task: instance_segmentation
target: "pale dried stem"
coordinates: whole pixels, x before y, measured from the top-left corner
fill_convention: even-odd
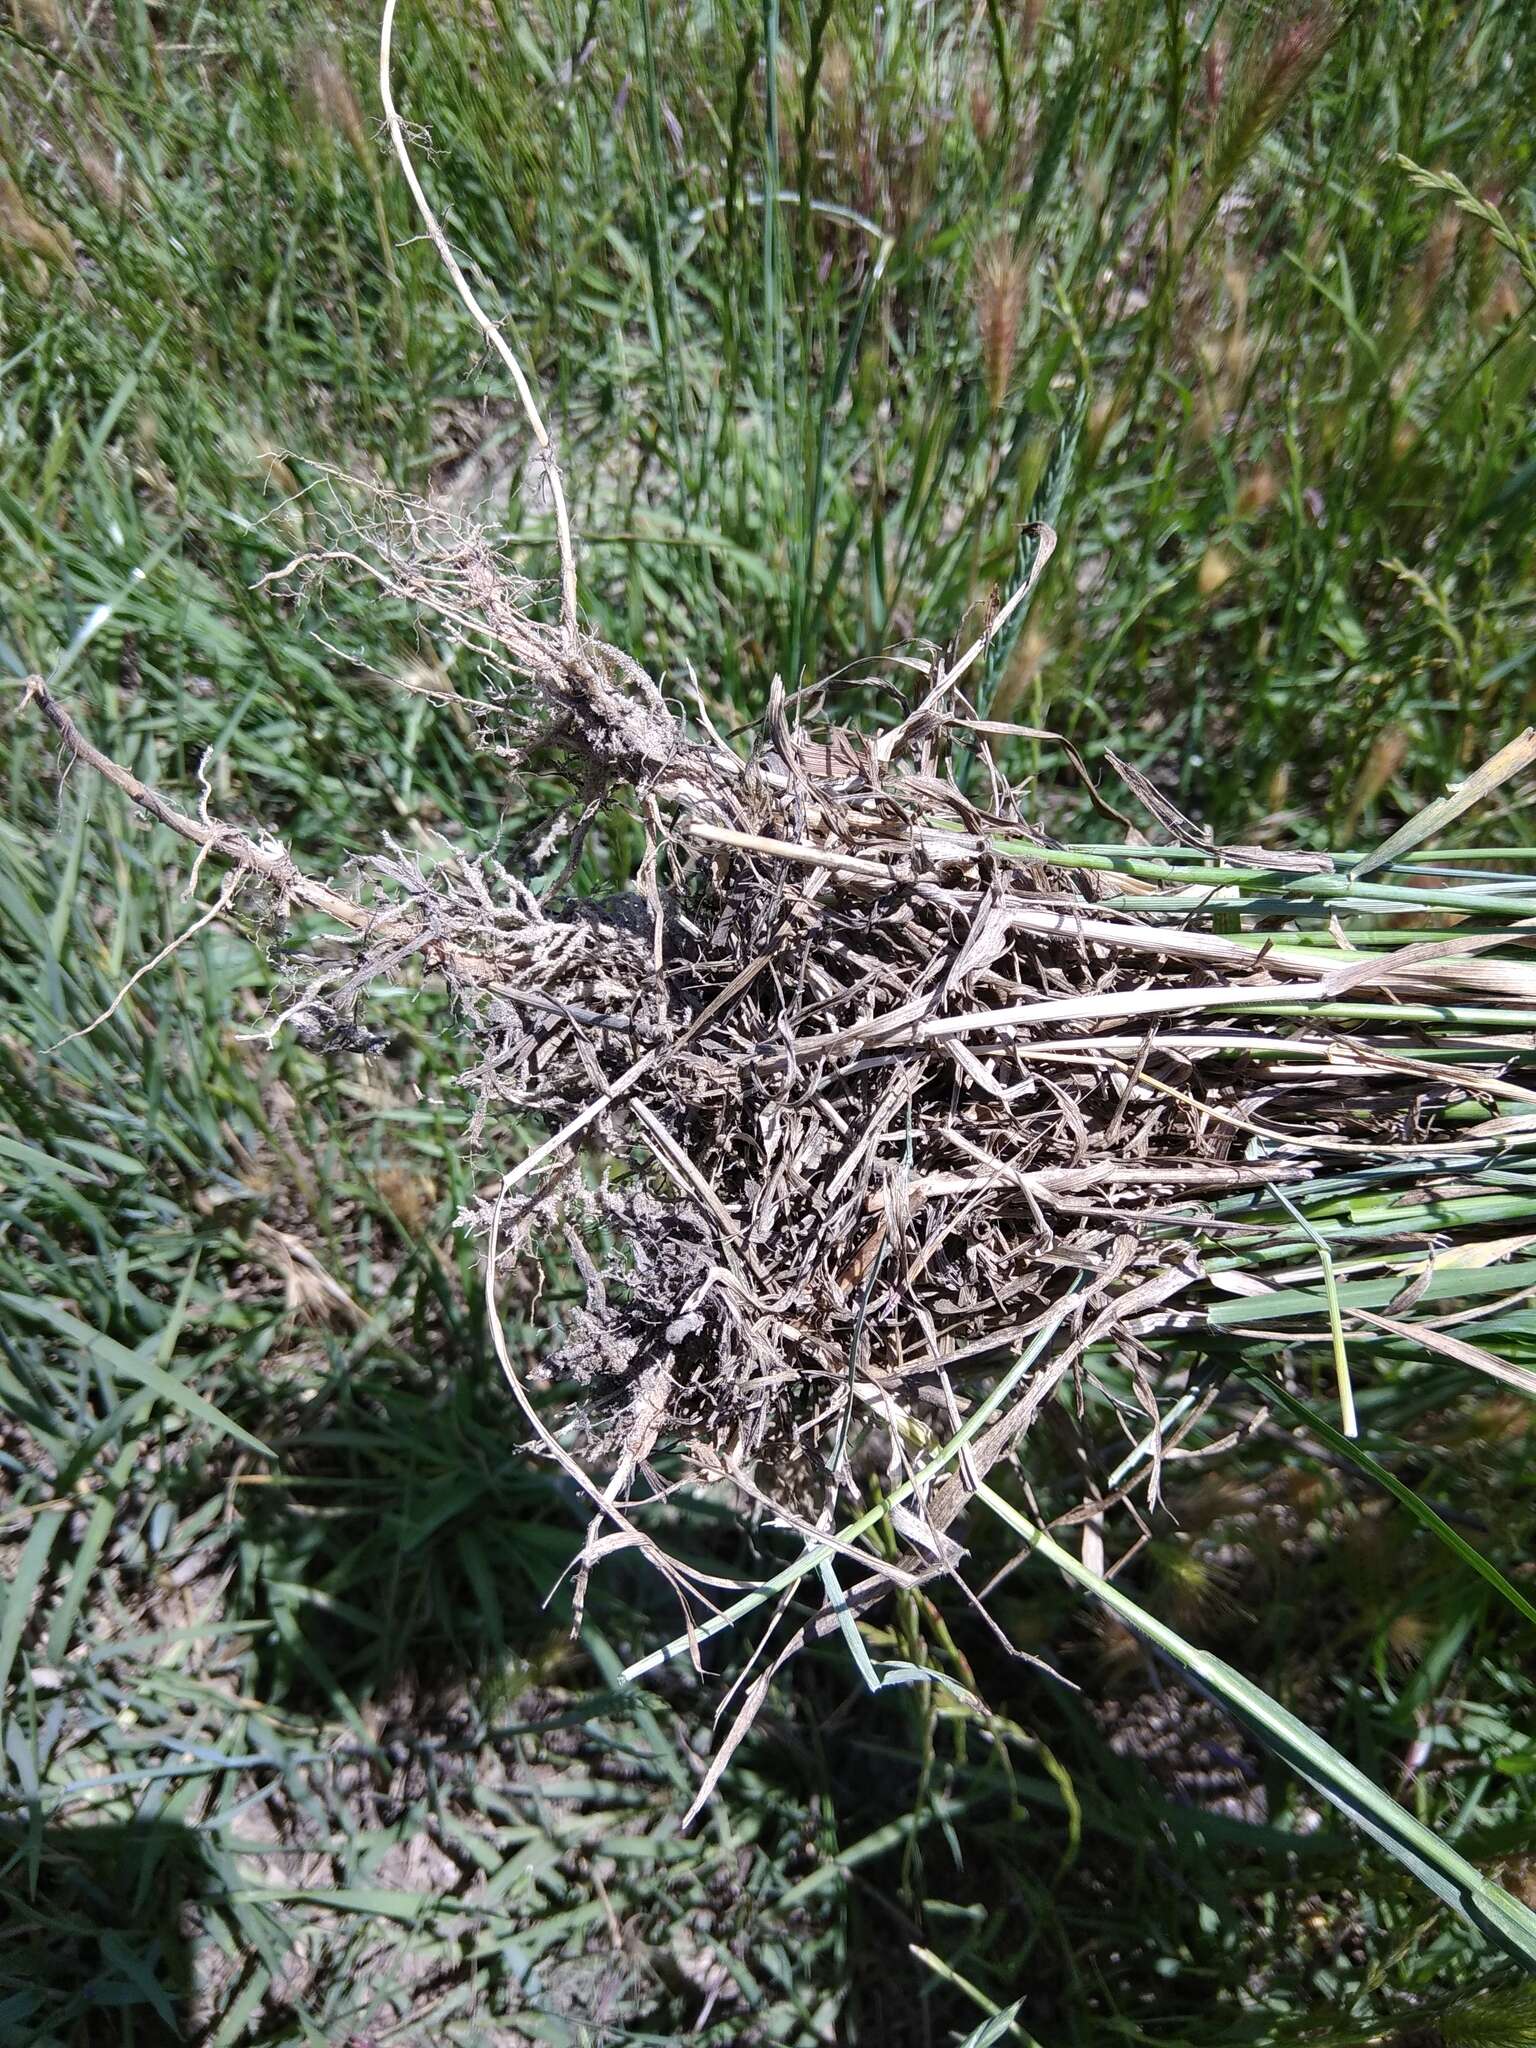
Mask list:
[[[398,0],[385,0],[380,29],[379,86],[388,133],[416,208],[455,289],[476,324],[508,370],[542,458],[554,508],[561,567],[561,614],[568,641],[578,637],[577,582],[573,544],[562,477],[552,444],[528,380],[498,325],[485,312],[468,282],[417,174],[393,95],[391,76],[393,27]]]
[[[892,761],[914,732],[937,716],[959,681],[988,650],[995,637],[1031,595],[1038,584],[1058,544],[1055,529],[1038,522],[1033,529],[1038,541],[1037,553],[1026,578],[999,609],[984,631],[948,671],[942,669],[932,690],[905,720],[875,741],[876,758],[883,764]]]
[[[38,676],[24,685],[23,703],[34,700],[74,756],[84,761],[154,820],[243,873],[267,881],[283,904],[298,904],[384,946],[412,941],[421,935],[419,922],[411,912],[379,915],[304,873],[283,845],[272,837],[259,842],[234,827],[185,812],[94,745]],[[489,984],[498,978],[498,967],[486,958],[433,940],[434,952],[451,966],[455,977],[469,983]]]

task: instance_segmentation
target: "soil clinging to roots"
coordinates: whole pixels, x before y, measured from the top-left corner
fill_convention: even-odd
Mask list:
[[[859,1461],[899,1474],[915,1442],[948,1440],[1021,1352],[1034,1361],[944,1483],[918,1496],[919,1541],[941,1556],[944,1526],[1091,1346],[1110,1346],[1154,1435],[1160,1404],[1148,1334],[1201,1319],[1212,1201],[1272,1191],[1346,1155],[1459,1154],[1437,1113],[1472,1084],[1425,1059],[1411,1023],[1362,1039],[1305,1014],[1322,997],[1366,989],[1410,1003],[1455,989],[1498,992],[1521,967],[1446,943],[1357,956],[1200,929],[1153,888],[1064,861],[992,758],[1003,729],[978,718],[961,685],[989,651],[985,638],[949,666],[936,654],[914,679],[905,716],[875,732],[817,731],[795,719],[778,684],[747,748],[722,741],[702,704],[676,706],[618,649],[534,615],[532,594],[475,529],[434,508],[389,501],[357,544],[290,566],[295,577],[363,571],[477,652],[486,689],[471,711],[483,746],[573,792],[538,851],[571,842],[562,877],[542,894],[493,857],[456,854],[429,869],[393,848],[361,864],[361,893],[309,881],[275,840],[181,812],[96,751],[41,684],[33,692],[65,738],[145,808],[233,868],[235,908],[321,911],[344,937],[312,954],[281,1018],[313,1045],[371,1050],[369,988],[415,966],[447,980],[462,1025],[470,1139],[493,1160],[521,1147],[530,1119],[545,1132],[469,1214],[503,1271],[535,1242],[561,1247],[585,1286],[547,1370],[577,1388],[580,1463],[616,1469],[595,1505],[633,1539],[621,1502],[648,1487],[657,1446],[683,1444],[699,1467],[822,1527]],[[568,880],[593,820],[617,805],[641,823],[646,848],[631,890],[583,899]],[[1305,880],[1329,862],[1238,848],[1210,859]],[[1054,538],[1040,531],[1031,582]]]

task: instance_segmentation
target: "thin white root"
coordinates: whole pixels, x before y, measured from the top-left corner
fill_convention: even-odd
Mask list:
[[[493,1346],[501,1371],[537,1441],[596,1510],[598,1518],[612,1523],[619,1543],[607,1542],[600,1548],[635,1547],[655,1566],[676,1592],[693,1627],[683,1587],[689,1586],[702,1596],[704,1587],[735,1593],[742,1589],[743,1581],[684,1566],[669,1558],[629,1518],[548,1430],[521,1381],[511,1357],[500,1316],[496,1293],[501,1224],[507,1193],[505,1182],[494,1203],[486,1252],[484,1302]]]
[[[67,1034],[48,1049],[55,1054],[66,1046],[90,1035],[113,1017],[135,987],[195,936],[222,915],[248,876],[245,870],[236,868],[227,875],[218,897],[195,921],[134,972],[106,1008],[89,1023]],[[205,844],[197,855],[200,862],[210,848]]]
[[[561,566],[561,614],[566,635],[574,641],[578,631],[576,574],[574,552],[562,477],[550,438],[527,378],[501,331],[480,304],[452,250],[416,172],[403,125],[394,100],[391,81],[392,42],[397,0],[385,0],[380,29],[379,84],[385,120],[395,153],[423,224],[458,294],[476,324],[507,367],[542,458],[553,501]]]

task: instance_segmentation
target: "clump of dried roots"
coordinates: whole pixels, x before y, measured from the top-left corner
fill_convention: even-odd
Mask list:
[[[672,708],[634,662],[590,636],[540,621],[481,536],[420,510],[380,526],[345,558],[446,624],[483,654],[489,687],[475,710],[484,744],[569,783],[579,822],[604,804],[628,804],[645,829],[645,854],[631,892],[604,902],[532,887],[488,856],[460,855],[427,870],[394,847],[364,863],[357,895],[309,880],[278,845],[178,811],[93,750],[47,691],[36,691],[59,732],[137,800],[277,901],[326,914],[346,940],[312,957],[284,1017],[313,1044],[373,1050],[366,991],[417,966],[449,984],[463,1029],[471,1140],[492,1157],[518,1149],[531,1122],[545,1132],[468,1215],[503,1270],[538,1241],[559,1244],[585,1285],[548,1368],[577,1389],[584,1469],[612,1468],[596,1505],[633,1540],[623,1503],[661,1443],[687,1445],[698,1466],[825,1528],[841,1483],[865,1455],[898,1469],[915,1440],[950,1437],[1012,1358],[1049,1332],[1037,1367],[918,1515],[932,1551],[974,1484],[1091,1344],[1113,1343],[1153,1425],[1158,1394],[1143,1339],[1202,1278],[1196,1248],[1211,1199],[1301,1179],[1334,1155],[1454,1145],[1432,1121],[1466,1076],[1426,1064],[1409,1028],[1363,1041],[1297,1014],[1343,989],[1432,997],[1451,987],[1498,990],[1526,968],[1442,941],[1380,956],[1240,941],[1126,896],[1125,881],[1062,863],[992,759],[961,685],[981,646],[948,667],[935,657],[901,723],[878,734],[814,734],[795,722],[777,685],[747,751]]]
[[[1472,934],[1371,950],[1319,943],[1311,887],[1343,886],[1328,859],[1208,849],[1205,872],[1272,878],[1267,930],[1201,928],[1214,895],[1158,888],[1051,845],[990,751],[1013,730],[977,717],[967,683],[1046,565],[1055,536],[1036,530],[1030,573],[963,655],[906,664],[907,714],[879,731],[812,732],[775,685],[748,746],[722,741],[699,698],[685,715],[631,657],[581,629],[566,503],[548,434],[500,331],[478,306],[419,187],[389,89],[389,0],[380,63],[386,122],[425,223],[466,305],[515,378],[551,494],[561,558],[559,616],[551,621],[481,533],[437,509],[384,498],[355,543],[288,566],[291,577],[363,572],[477,655],[486,686],[472,710],[482,746],[567,784],[570,860],[550,889],[473,852],[427,869],[392,846],[361,865],[361,891],[308,878],[276,840],[182,811],[97,751],[40,682],[33,695],[72,750],[231,872],[216,909],[318,912],[342,935],[308,965],[283,1018],[312,1045],[375,1050],[368,989],[416,969],[448,984],[463,1028],[470,1139],[493,1160],[522,1151],[464,1220],[487,1236],[491,1328],[526,1417],[596,1511],[586,1560],[642,1538],[631,1505],[661,1487],[650,1462],[664,1443],[823,1535],[861,1459],[881,1467],[913,1551],[847,1596],[952,1560],[944,1531],[1087,1353],[1116,1356],[1145,1428],[1139,1470],[1155,1492],[1162,1451],[1155,1337],[1204,1327],[1214,1297],[1203,1254],[1249,1192],[1268,1199],[1327,1164],[1412,1158],[1423,1185],[1526,1129],[1535,1095],[1508,1077],[1531,1032],[1481,1037],[1442,1066],[1419,1026],[1465,995],[1531,1004],[1531,964]],[[495,1314],[496,1277],[537,1243],[559,1246],[585,1287],[548,1367],[576,1390],[575,1430],[556,1438],[512,1368]],[[583,832],[606,805],[627,806],[644,830],[645,853],[628,893],[594,903],[569,886]],[[1131,770],[1121,776],[1177,843],[1193,830]],[[1495,1113],[1471,1134],[1443,1123],[1445,1104],[1472,1097]],[[1536,753],[1529,735],[1481,776],[1484,789]],[[660,1562],[680,1588],[708,1598],[723,1582]],[[925,1480],[913,1463],[936,1443],[948,1447]]]

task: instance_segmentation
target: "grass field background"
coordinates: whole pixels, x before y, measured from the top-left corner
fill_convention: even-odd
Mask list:
[[[515,401],[460,314],[380,142],[371,7],[0,0],[0,678],[0,1280],[0,1683],[7,1687],[0,1850],[0,2039],[45,2043],[949,2042],[1018,1999],[1009,2038],[1061,2043],[1531,2041],[1536,2010],[1469,1933],[1039,1570],[1009,1576],[994,1611],[1073,1687],[1007,1656],[963,1602],[896,1601],[874,1630],[883,1649],[976,1687],[992,1712],[979,1722],[938,1686],[867,1696],[841,1647],[804,1658],[732,1765],[706,1824],[680,1835],[722,1686],[678,1671],[637,1697],[616,1676],[676,1622],[643,1573],[610,1568],[573,1643],[564,1573],[581,1541],[580,1505],[521,1451],[452,1218],[495,1164],[464,1152],[451,1040],[430,991],[394,1002],[384,1056],[321,1058],[266,1028],[284,962],[264,939],[209,925],[87,1034],[131,974],[190,924],[218,887],[53,747],[18,685],[46,673],[100,743],[147,778],[277,833],[318,873],[379,842],[523,847],[521,799],[432,690],[471,684],[465,657],[341,572],[300,603],[264,577],[364,518],[378,488],[433,495],[492,524],[530,575],[553,574],[549,513]],[[693,674],[723,729],[759,715],[772,674],[821,686],[833,716],[884,716],[873,658],[890,647],[973,637],[1012,575],[1023,522],[1049,517],[1061,544],[989,708],[1143,768],[1184,810],[1245,842],[1367,844],[1531,720],[1536,594],[1532,166],[1536,41],[1520,0],[1256,7],[1069,0],[734,6],[442,0],[402,11],[397,88],[450,234],[542,393],[570,492],[591,623],[673,680]],[[1530,1631],[1326,1448],[1276,1424],[1182,1484],[1126,1576],[1147,1604],[1248,1670],[1513,1890],[1534,1896]],[[1536,1526],[1525,1406],[1453,1370],[1384,1376],[1361,1400],[1374,1449],[1524,1585]],[[694,1554],[751,1570],[774,1536],[701,1499],[672,1532]],[[1083,822],[1059,747],[1022,739],[1052,826]],[[1070,1438],[1043,1431],[1035,1482],[1049,1511],[1079,1500]],[[1531,844],[1530,789],[1511,784],[1478,821],[1490,844]],[[618,822],[585,855],[593,884],[621,878],[632,850]],[[512,1329],[532,1353],[549,1302]]]

